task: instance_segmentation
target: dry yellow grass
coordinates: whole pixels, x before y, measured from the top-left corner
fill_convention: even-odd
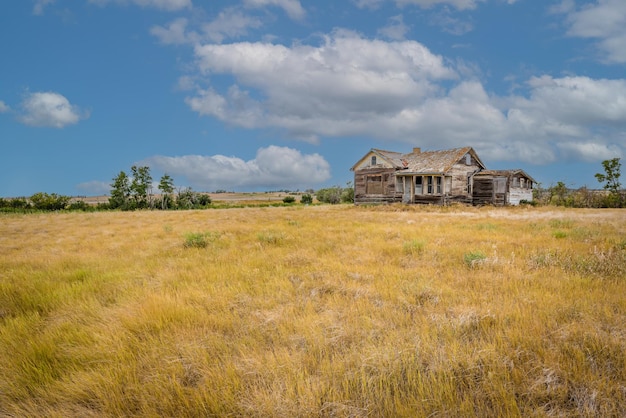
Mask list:
[[[603,210],[451,208],[409,207],[296,206],[288,208],[259,208],[174,212],[139,212],[61,213],[0,216],[0,385],[0,416],[585,416],[626,416],[626,210]],[[202,245],[190,245],[192,237]]]

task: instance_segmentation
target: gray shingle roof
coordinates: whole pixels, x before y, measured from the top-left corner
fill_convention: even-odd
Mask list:
[[[441,173],[446,172],[451,169],[453,165],[460,161],[467,153],[471,153],[473,158],[479,161],[480,165],[483,165],[471,147],[463,147],[445,150],[414,152],[404,154],[396,152],[374,149],[371,150],[384,158],[391,163],[398,169],[403,169],[410,173]]]

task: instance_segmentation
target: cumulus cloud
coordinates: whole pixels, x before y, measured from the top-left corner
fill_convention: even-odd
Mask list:
[[[569,27],[567,34],[574,37],[597,39],[597,46],[603,54],[602,59],[609,63],[626,63],[626,3],[622,0],[598,0],[597,3],[576,8],[574,3],[570,0],[562,2],[559,6],[552,9],[555,13],[566,13],[566,20]]]
[[[151,157],[141,162],[153,168],[168,173],[174,178],[182,176],[188,180],[194,189],[208,191],[220,189],[235,190],[246,190],[263,188],[268,189],[277,188],[302,189],[318,186],[330,178],[330,167],[327,161],[318,154],[311,154],[305,155],[295,149],[284,147],[271,146],[258,149],[256,156],[253,160],[245,161],[238,157],[218,155],[209,156],[191,155],[174,157],[162,156]]]
[[[4,103],[5,102],[0,100],[0,113],[4,113],[10,111],[10,107]]]
[[[297,20],[303,19],[306,13],[299,0],[244,0],[244,2],[248,7],[261,8],[269,6],[275,6],[283,9],[287,14],[291,18]]]
[[[236,38],[242,36],[247,35],[249,29],[262,27],[262,21],[255,17],[247,15],[235,8],[227,8],[219,13],[216,19],[202,26],[202,30],[205,35],[206,39],[216,42],[221,42],[227,38]]]
[[[436,5],[447,5],[452,6],[460,10],[472,9],[476,8],[477,4],[487,0],[396,0],[396,4],[400,6],[411,5],[416,5],[423,8],[428,8],[432,7]]]
[[[514,160],[532,163],[548,163],[560,158],[591,159],[623,152],[626,123],[626,80],[593,79],[588,77],[533,77],[520,87],[516,95],[500,96],[488,92],[479,80],[462,78],[463,70],[414,41],[386,41],[366,39],[352,32],[338,31],[323,37],[319,45],[296,44],[288,46],[265,43],[242,43],[198,45],[195,50],[198,77],[194,79],[194,93],[185,99],[189,107],[200,114],[240,127],[278,129],[294,138],[314,142],[321,137],[348,137],[361,136],[397,142],[401,141],[433,148],[453,147],[471,144],[486,158],[494,160]],[[231,86],[223,89],[210,84],[213,75],[230,75],[235,81]]]
[[[179,18],[174,20],[164,27],[156,25],[150,29],[150,33],[159,39],[162,44],[184,44],[193,40],[186,32],[188,21],[186,18]]]
[[[196,96],[187,98],[187,103],[199,113],[216,117],[223,121],[249,127],[282,127],[297,137],[313,139],[319,134],[335,136],[357,128],[366,120],[399,112],[411,103],[422,100],[438,88],[432,81],[457,77],[456,73],[444,64],[443,59],[415,41],[387,42],[364,39],[352,32],[340,31],[324,38],[320,46],[312,46],[299,44],[291,47],[264,43],[242,43],[197,46],[195,50],[198,68],[204,75],[231,74],[239,81],[224,93],[210,88],[199,90]]]
[[[405,39],[406,34],[409,30],[409,26],[404,23],[402,15],[398,15],[390,18],[388,25],[378,30],[378,33],[390,39],[395,40],[401,40]]]
[[[403,7],[409,5],[414,5],[426,9],[441,5],[444,6],[451,6],[459,10],[473,9],[477,7],[477,4],[488,0],[387,0],[392,1],[399,7]],[[359,8],[368,8],[373,9],[377,8],[385,2],[385,0],[352,0]],[[508,4],[513,4],[516,0],[508,0]]]
[[[109,3],[114,2],[124,4],[131,3],[139,6],[144,7],[154,8],[167,11],[176,11],[192,7],[192,0],[89,0],[89,3],[101,5],[105,5]]]
[[[76,124],[80,119],[88,117],[88,114],[83,112],[77,107],[71,104],[63,95],[53,92],[38,92],[28,94],[24,99],[22,103],[22,113],[19,118],[22,123],[33,126],[62,128],[68,125]]]
[[[220,43],[227,39],[234,39],[248,35],[250,29],[255,29],[260,28],[263,24],[259,18],[247,14],[237,8],[226,8],[219,13],[214,19],[201,25],[194,29],[190,28],[190,22],[185,18],[178,18],[163,26],[155,25],[150,29],[150,33],[159,39],[162,44],[194,44],[200,42],[211,42]]]

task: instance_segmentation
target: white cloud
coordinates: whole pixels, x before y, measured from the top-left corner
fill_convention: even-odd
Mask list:
[[[399,7],[403,7],[409,5],[413,5],[425,9],[432,8],[439,5],[446,6],[451,6],[459,10],[475,9],[478,3],[486,2],[488,0],[353,0],[353,2],[357,7],[362,8],[376,9],[382,5],[386,1],[395,3]],[[511,4],[518,0],[508,0],[506,3]]]
[[[185,100],[195,112],[238,126],[252,128],[280,129],[293,138],[314,142],[321,137],[373,137],[381,140],[400,141],[435,148],[472,145],[488,160],[517,160],[532,163],[547,163],[560,158],[588,159],[623,151],[626,128],[626,79],[600,80],[587,77],[534,77],[519,87],[517,95],[501,96],[490,94],[459,62],[456,67],[415,41],[389,42],[365,39],[351,32],[338,31],[323,38],[318,46],[298,44],[289,46],[261,43],[236,43],[220,45],[198,45],[195,50],[198,70],[194,85],[195,93]],[[233,76],[234,84],[227,88],[209,85],[214,73]],[[201,88],[203,76],[209,84]],[[463,73],[469,80],[458,80]]]
[[[5,102],[0,100],[0,113],[4,113],[10,111],[10,107],[4,103]]]
[[[23,124],[34,126],[62,128],[68,125],[75,124],[82,118],[88,117],[88,114],[84,114],[75,106],[70,104],[67,98],[60,94],[52,92],[38,92],[28,94],[24,99],[22,103],[22,108],[23,112],[19,118]]]
[[[321,46],[295,45],[291,47],[261,43],[239,43],[224,45],[206,45],[196,47],[197,64],[203,75],[232,74],[239,82],[223,94],[211,88],[198,90],[196,96],[187,98],[187,103],[199,113],[216,117],[226,122],[248,127],[278,127],[286,129],[293,136],[313,141],[319,135],[340,135],[349,131],[358,131],[359,124],[380,117],[387,118],[413,103],[418,103],[439,88],[431,81],[456,78],[456,73],[445,65],[442,58],[433,54],[420,44],[414,41],[390,42],[364,39],[350,32],[340,31],[324,38]]]
[[[257,17],[249,16],[234,8],[227,8],[219,13],[218,17],[212,21],[203,25],[202,30],[206,36],[205,38],[214,42],[221,42],[227,38],[236,38],[247,34],[249,28],[258,28],[262,26],[262,22]]]
[[[33,14],[38,15],[43,15],[45,7],[55,2],[55,0],[36,0],[34,5],[33,8]]]
[[[378,33],[390,39],[395,40],[401,40],[405,39],[405,34],[409,31],[409,27],[404,23],[402,15],[398,15],[390,18],[388,25],[378,30]]]
[[[269,189],[276,188],[303,189],[317,186],[326,181],[330,178],[330,167],[327,161],[318,154],[303,155],[300,151],[286,147],[270,146],[258,150],[255,159],[247,161],[237,157],[229,157],[221,155],[208,156],[192,155],[174,157],[162,156],[155,156],[147,159],[141,164],[146,164],[153,168],[167,173],[175,179],[180,176],[184,176],[195,190],[210,191],[219,189],[236,190],[247,190],[261,188]]]
[[[226,8],[219,13],[216,18],[209,22],[202,24],[195,30],[189,28],[190,26],[188,19],[184,18],[178,18],[172,21],[164,27],[156,25],[150,29],[150,33],[159,39],[162,44],[193,44],[205,41],[220,43],[226,39],[242,37],[247,35],[249,30],[262,27],[262,22],[259,18],[245,14],[240,10],[236,8]]]
[[[131,3],[142,7],[146,7],[169,11],[176,11],[184,9],[192,8],[192,0],[88,0],[91,4],[105,5],[109,3],[114,2],[124,4]]]
[[[190,39],[186,32],[188,21],[186,18],[178,18],[171,22],[165,27],[155,25],[150,29],[150,33],[158,38],[164,44],[184,44],[190,41]]]
[[[414,5],[418,6],[422,8],[430,8],[437,5],[447,5],[452,6],[460,10],[472,9],[476,8],[477,4],[488,0],[395,0],[396,4],[401,7],[408,5]]]
[[[355,5],[359,8],[366,8],[374,10],[381,6],[386,0],[352,0]]]
[[[567,34],[574,37],[597,39],[597,46],[602,52],[604,60],[609,63],[626,63],[626,2],[622,0],[598,0],[595,4],[587,5],[577,9],[572,1],[564,1],[558,7],[551,9],[555,12],[566,13],[569,27]]]
[[[244,0],[244,2],[248,7],[261,8],[269,6],[274,6],[282,8],[287,14],[291,18],[296,20],[300,20],[304,18],[306,13],[301,4],[299,0]]]
[[[76,185],[76,189],[83,193],[87,195],[108,195],[111,189],[110,183],[99,181],[92,181],[88,182],[84,182]]]
[[[589,162],[595,162],[610,159],[617,157],[622,157],[622,151],[618,146],[603,144],[599,138],[597,142],[569,142],[557,143],[557,147],[563,155],[570,159],[574,159]]]

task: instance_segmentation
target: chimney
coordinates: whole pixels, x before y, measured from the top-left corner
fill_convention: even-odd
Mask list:
[[[413,154],[420,154],[421,152],[421,148],[419,147],[414,147],[413,150]]]

